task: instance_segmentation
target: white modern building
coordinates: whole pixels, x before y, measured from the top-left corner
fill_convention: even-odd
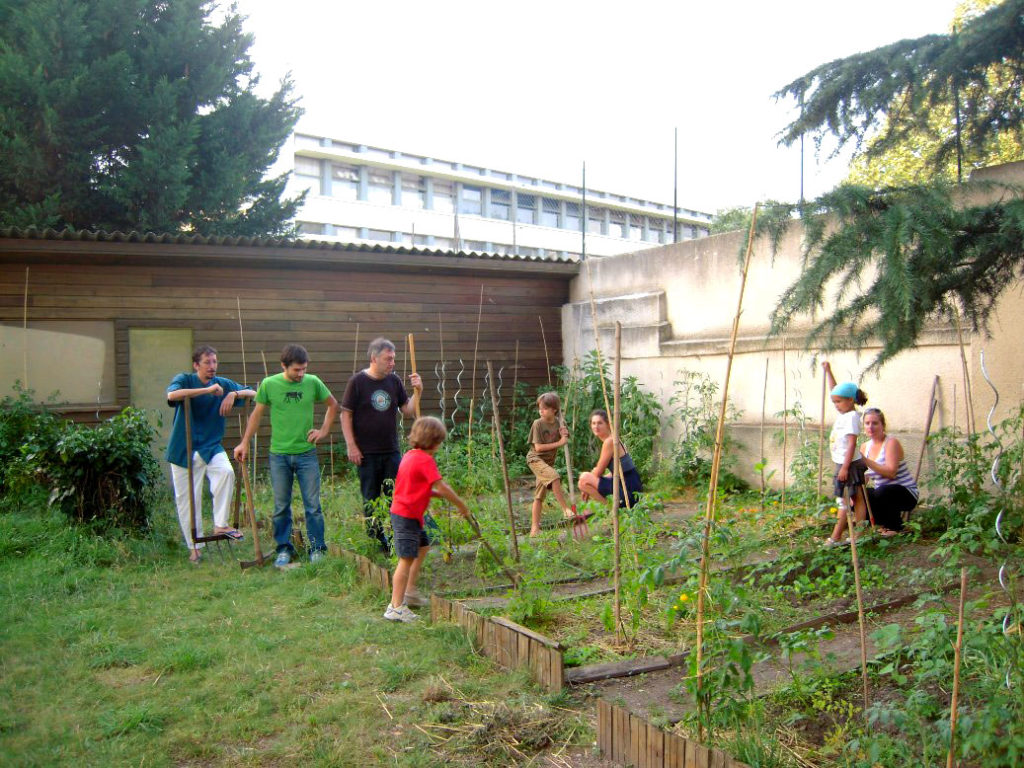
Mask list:
[[[586,189],[586,233],[582,224],[584,190],[580,186],[299,132],[292,135],[281,153],[285,165],[290,157],[293,163],[287,194],[308,190],[306,201],[297,216],[302,238],[365,245],[384,245],[556,258],[577,258],[585,250],[587,256],[607,256],[708,235],[710,214],[591,189]]]

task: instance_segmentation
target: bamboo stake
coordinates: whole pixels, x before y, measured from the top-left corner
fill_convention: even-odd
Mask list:
[[[514,512],[511,494],[511,489],[502,436],[500,429],[500,417],[498,408],[492,363],[489,359],[486,364],[488,373],[490,391],[492,403],[492,420],[498,444],[506,499],[509,517],[510,529],[510,540],[514,561],[519,563],[519,555]]]
[[[819,442],[817,492],[820,497],[822,493],[824,456],[825,439],[824,434],[825,415],[827,396],[827,377],[822,369],[822,384],[820,414],[818,433]]]
[[[611,411],[604,374],[603,362],[597,323],[596,308],[596,304],[593,291],[593,283],[590,271],[590,264],[589,260],[583,260],[587,267],[588,281],[592,322],[595,342],[595,350],[605,412],[610,413]],[[623,485],[622,489],[626,502],[627,509],[631,509],[631,502],[628,493]],[[616,485],[614,487],[618,488],[620,486]]]
[[[933,382],[928,412],[923,436],[921,449],[914,477],[915,483],[917,482],[922,468],[924,457],[933,417],[937,408],[937,390],[939,382],[939,376],[935,375]]]
[[[769,364],[769,358],[766,357],[764,383],[763,387],[761,416],[760,425],[760,452],[759,457],[761,465],[760,475],[761,485],[761,511],[764,512],[765,508],[766,481],[765,476],[765,465],[766,461],[765,446],[766,404]]]
[[[862,591],[859,572],[859,560],[857,550],[857,522],[855,518],[852,498],[850,497],[849,488],[844,486],[843,493],[844,501],[847,517],[847,527],[849,532],[852,560],[854,568],[855,587],[857,602],[862,671],[863,705],[862,710],[866,718],[870,703],[867,667],[867,648],[865,618]]]
[[[511,434],[515,436],[516,410],[516,401],[518,374],[519,344],[521,344],[517,338],[515,346],[515,353],[513,371],[514,376],[511,407]]]
[[[788,452],[788,380],[786,339],[783,335],[782,340],[783,393],[783,440],[782,463],[782,475],[781,512],[785,514],[786,502],[787,468],[788,460],[787,456]]]
[[[712,524],[714,519],[717,485],[723,446],[729,385],[745,288],[754,238],[759,204],[755,204],[752,214],[736,312],[734,316],[720,411],[713,454],[707,504],[705,514],[705,526],[702,540],[699,585],[697,599],[696,678],[698,706],[702,707],[703,669],[704,610],[709,566],[709,546]],[[704,718],[698,718],[698,741],[704,741],[703,725],[707,712]]]
[[[28,353],[29,345],[27,324],[28,310],[29,278],[30,268],[26,266],[25,275],[25,279],[23,311],[23,390],[29,390],[28,363]]]
[[[244,336],[240,302],[240,297],[236,296],[236,301],[240,335],[241,358],[243,373],[243,381],[248,386],[246,359],[245,359]]]
[[[612,516],[614,544],[614,616],[617,642],[621,642],[622,634],[621,609],[621,553],[619,507],[619,489],[621,477],[621,464],[617,457],[619,442],[620,419],[619,384],[620,373],[621,323],[615,322],[615,353],[613,398],[614,404],[612,430],[613,444],[613,473]]]
[[[355,374],[358,368],[359,348],[359,322],[356,323],[355,335],[353,359],[353,364],[352,373]]]
[[[961,585],[959,601],[957,638],[955,647],[953,684],[951,697],[950,714],[950,745],[946,763],[947,768],[953,768],[955,763],[956,741],[956,732],[958,716],[958,695],[960,679],[960,669],[962,654],[962,647],[964,631],[964,617],[967,586],[967,567],[961,567]]]
[[[410,362],[412,370],[411,374],[417,374],[418,370],[416,360],[414,336],[411,332],[407,335]],[[415,404],[415,415],[418,420],[421,414],[420,401],[421,398],[417,398]]]
[[[963,376],[965,397],[966,427],[968,431],[968,435],[972,435],[976,430],[975,416],[973,406],[973,399],[970,380],[969,371],[964,342],[958,309],[954,305],[954,318],[957,331]]]
[[[545,355],[547,377],[549,388],[553,387],[551,375],[551,368],[545,331],[542,318],[538,314],[538,319],[540,327]]]
[[[484,292],[484,285],[481,283],[478,311],[478,317],[476,329],[472,375],[472,382],[471,397],[468,418],[467,441],[467,458],[470,469],[472,466],[472,436],[473,414],[475,407],[476,373],[478,356],[479,338],[482,316],[482,312]]]

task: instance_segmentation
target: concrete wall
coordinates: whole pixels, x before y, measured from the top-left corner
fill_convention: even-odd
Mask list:
[[[588,260],[570,287],[570,303],[563,308],[564,363],[569,365],[595,347],[592,315],[596,314],[602,356],[612,359],[615,321],[622,323],[622,376],[634,375],[663,401],[667,412],[680,370],[704,371],[721,385],[725,375],[732,324],[737,308],[741,278],[740,250],[746,233],[735,232],[619,256]],[[728,398],[744,413],[731,432],[743,445],[735,471],[753,482],[763,439],[776,484],[782,480],[782,449],[772,439],[783,423],[773,415],[799,403],[817,427],[821,420],[822,378],[818,350],[807,348],[807,321],[790,329],[784,337],[768,337],[770,315],[784,289],[798,276],[800,267],[800,231],[794,227],[773,260],[768,242],[756,241],[750,265]],[[885,411],[890,431],[902,440],[912,469],[917,465],[934,377],[939,375],[938,408],[931,429],[965,424],[967,408],[959,344],[955,327],[934,323],[920,339],[918,348],[901,354],[877,372],[863,373],[879,349],[875,346],[829,356],[837,379],[858,381],[873,405]],[[1024,296],[1019,285],[1006,289],[991,320],[991,338],[964,330],[976,426],[982,430],[994,398],[981,373],[981,354],[1001,396],[992,421],[1007,417],[1024,396],[1024,363],[1019,336],[1024,326]],[[1024,162],[1003,169],[986,169],[985,178],[1013,180],[1024,168]],[[665,451],[676,437],[674,425],[667,420],[662,433]],[[828,402],[824,420],[827,432],[836,413]],[[763,400],[767,427],[761,430]]]

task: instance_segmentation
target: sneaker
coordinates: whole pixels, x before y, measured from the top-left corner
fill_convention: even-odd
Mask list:
[[[418,616],[406,606],[403,605],[396,609],[389,602],[389,604],[384,614],[384,618],[391,621],[412,622],[418,620]]]
[[[322,550],[318,550],[311,553],[309,559],[311,564],[317,563],[321,561],[325,558],[325,554]]]
[[[278,568],[283,568],[288,566],[291,562],[291,554],[287,551],[280,551],[277,556],[273,565]]]

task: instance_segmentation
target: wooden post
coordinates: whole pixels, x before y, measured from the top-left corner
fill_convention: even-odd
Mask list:
[[[358,347],[359,343],[359,324],[357,321],[356,325],[353,358],[353,363],[352,374],[356,373],[358,366],[359,351]]]
[[[760,427],[760,449],[759,458],[761,465],[760,475],[761,487],[761,511],[764,512],[765,506],[766,483],[765,476],[766,455],[765,450],[766,399],[767,391],[769,364],[770,359],[766,357],[764,383],[763,387],[761,416]]]
[[[613,471],[612,514],[614,545],[614,613],[616,640],[621,641],[621,553],[619,507],[619,490],[621,475],[621,464],[617,459],[620,429],[620,408],[619,393],[621,337],[621,323],[615,322],[615,349],[612,434],[613,442]]]
[[[857,550],[857,523],[854,512],[853,503],[848,487],[844,485],[843,494],[846,511],[855,581],[858,615],[862,671],[863,705],[862,710],[866,718],[870,703],[867,667],[867,648],[865,618],[862,591],[859,573],[859,560]]]
[[[787,354],[786,339],[783,334],[782,339],[783,396],[783,435],[782,458],[782,470],[781,511],[784,515],[786,506],[786,496],[788,453],[788,385]]]
[[[970,380],[969,371],[959,313],[958,309],[954,306],[954,317],[958,338],[964,385],[965,409],[967,422],[966,425],[968,435],[972,435],[976,430],[975,416],[973,406],[973,398]]]
[[[958,693],[960,678],[960,668],[962,653],[962,647],[964,631],[964,616],[967,585],[967,567],[961,567],[961,585],[959,601],[957,638],[955,647],[953,684],[951,697],[950,724],[951,740],[946,764],[947,768],[954,768],[956,747],[956,733],[958,714]]]
[[[190,522],[193,540],[193,549],[200,535],[195,497],[193,466],[193,454],[192,431],[190,397],[185,397],[182,402],[183,414],[185,421],[185,426],[187,461],[187,470],[189,489]]]
[[[817,492],[819,496],[822,494],[824,451],[825,440],[824,435],[825,414],[827,395],[827,377],[822,369],[822,384],[819,427],[818,432],[819,441],[818,460],[818,471]]]
[[[472,468],[472,435],[473,415],[475,406],[476,373],[478,354],[479,338],[482,315],[482,311],[484,292],[484,285],[481,284],[476,331],[472,375],[472,387],[468,419],[467,438],[467,459],[468,463]]]
[[[542,336],[542,340],[545,354],[546,368],[547,377],[549,388],[553,387],[551,375],[551,368],[545,331],[542,318],[538,314],[538,319]]]
[[[28,363],[28,353],[29,345],[27,325],[29,287],[29,280],[30,268],[26,266],[25,275],[24,295],[23,304],[23,390],[29,390]]]
[[[498,444],[503,476],[504,487],[509,517],[510,529],[510,540],[511,548],[515,562],[519,563],[519,555],[514,511],[512,502],[510,482],[502,437],[500,427],[500,418],[496,396],[493,368],[490,360],[487,360],[487,366],[492,405],[493,424]]]
[[[746,282],[756,229],[758,204],[755,204],[752,214],[736,312],[734,316],[720,411],[714,447],[705,514],[705,525],[702,539],[699,582],[697,598],[696,677],[698,706],[702,706],[703,670],[704,610],[709,568],[711,527],[714,521],[718,480],[723,446],[729,386]],[[703,724],[707,717],[706,711],[698,721],[698,741],[703,741]]]
[[[411,374],[418,374],[415,351],[414,335],[410,332],[407,337],[410,363],[412,369]],[[419,419],[421,414],[420,401],[422,398],[422,388],[421,390],[421,396],[416,398],[415,407],[415,417]]]
[[[926,420],[921,449],[914,477],[916,483],[918,480],[922,467],[928,439],[934,414],[937,408],[937,390],[939,382],[939,376],[935,374]]]

